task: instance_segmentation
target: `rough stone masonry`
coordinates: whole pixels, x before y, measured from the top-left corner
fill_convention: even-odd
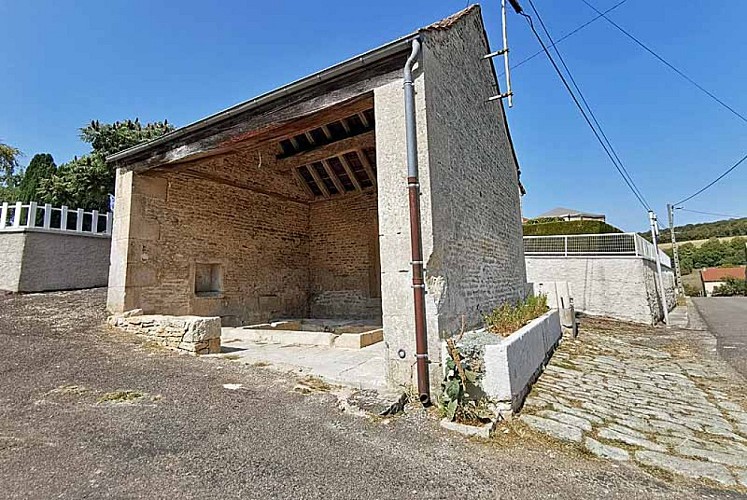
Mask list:
[[[165,347],[179,350],[198,355],[205,354],[214,354],[220,352],[221,323],[219,317],[145,315],[136,310],[120,315],[111,316],[108,321],[109,325],[143,337]]]

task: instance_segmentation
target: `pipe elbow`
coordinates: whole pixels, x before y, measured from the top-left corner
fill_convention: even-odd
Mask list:
[[[421,43],[419,37],[417,37],[412,40],[412,49],[411,53],[406,62],[404,68],[404,83],[407,85],[411,85],[413,82],[412,69],[420,54],[421,50]]]

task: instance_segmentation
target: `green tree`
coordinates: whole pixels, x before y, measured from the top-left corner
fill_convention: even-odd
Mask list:
[[[713,290],[713,296],[743,296],[747,295],[747,280],[730,277],[725,280],[724,284],[717,287]]]
[[[57,167],[51,154],[45,153],[43,154],[36,154],[31,160],[24,173],[18,186],[19,200],[25,202],[36,201],[40,199],[38,191],[42,181],[51,177],[55,172]]]
[[[19,176],[16,171],[19,165],[18,158],[23,155],[20,150],[12,146],[0,142],[0,201],[17,201],[18,192],[17,187]]]
[[[166,121],[150,123],[143,126],[137,119],[105,124],[95,121],[80,130],[80,136],[83,141],[90,144],[92,148],[90,153],[59,166],[55,174],[41,181],[39,192],[41,201],[58,205],[65,205],[76,208],[104,210],[108,210],[108,195],[114,193],[115,171],[106,164],[106,157],[143,142],[151,140],[171,131],[174,127]]]

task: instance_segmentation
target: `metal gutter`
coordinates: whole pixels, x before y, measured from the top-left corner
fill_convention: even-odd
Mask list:
[[[179,139],[246,112],[277,99],[303,90],[310,87],[333,79],[359,68],[385,59],[400,52],[405,53],[410,46],[411,40],[419,35],[415,32],[315,73],[286,85],[192,123],[151,141],[137,145],[112,155],[106,158],[107,162],[121,161],[135,155]]]

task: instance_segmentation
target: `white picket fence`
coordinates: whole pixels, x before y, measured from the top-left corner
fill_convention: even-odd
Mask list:
[[[100,213],[96,210],[88,211],[81,209],[70,209],[66,206],[54,207],[50,204],[39,205],[35,202],[24,204],[20,202],[11,203],[3,202],[0,211],[0,231],[10,231],[27,228],[41,229],[50,231],[54,231],[100,235],[111,235],[113,218],[111,213]],[[40,212],[44,214],[41,222],[37,222],[37,216]],[[102,225],[102,218],[106,221]]]

